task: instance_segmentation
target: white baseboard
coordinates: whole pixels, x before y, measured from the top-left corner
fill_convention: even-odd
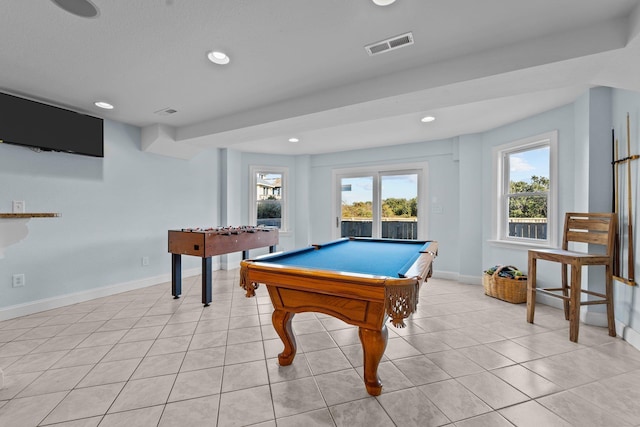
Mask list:
[[[0,321],[15,318],[62,307],[103,297],[156,285],[160,283],[171,281],[171,274],[164,274],[158,276],[150,277],[128,282],[72,293],[11,306],[0,308]],[[189,277],[202,274],[200,267],[183,271],[183,277]]]
[[[604,327],[608,327],[607,313],[603,312],[594,312],[583,309],[582,308],[580,316],[582,322],[586,324],[595,326]]]
[[[541,293],[536,293],[536,303],[540,303],[545,305],[559,309],[563,309],[563,303],[559,298],[555,298]]]
[[[589,311],[586,306],[580,307],[580,321],[583,323],[594,326],[603,327],[608,327],[608,322],[606,312],[601,312]],[[536,302],[542,304],[562,310],[564,310],[564,306],[561,299],[538,293],[536,295]]]
[[[462,283],[476,285],[482,285],[482,276],[481,276],[460,275],[459,276],[458,281]]]
[[[637,331],[625,324],[616,320],[616,329],[618,336],[622,337],[626,341],[631,345],[639,350],[640,350],[640,332]]]
[[[456,281],[461,283],[477,285],[482,285],[482,276],[476,276],[462,275],[455,272],[437,270],[433,272],[433,278],[440,279]]]
[[[437,270],[433,270],[432,277],[438,279],[453,280],[457,281],[460,275],[458,273],[446,271]]]

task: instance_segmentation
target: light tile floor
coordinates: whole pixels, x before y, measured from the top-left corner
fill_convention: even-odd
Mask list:
[[[246,298],[238,285],[238,270],[214,272],[214,302],[206,309],[200,302],[199,276],[183,279],[184,297],[173,300],[169,283],[77,304],[0,323],[0,367],[5,371],[5,386],[0,391],[0,426],[246,426],[461,426],[640,426],[640,352],[620,339],[608,337],[605,329],[581,325],[579,345],[568,341],[568,326],[559,310],[538,304],[535,325],[525,322],[525,306],[506,303],[484,296],[482,287],[432,279],[422,288],[418,311],[402,330],[389,326],[389,342],[378,372],[385,388],[378,398],[367,395],[362,379],[362,353],[356,328],[328,316],[311,313],[296,315],[294,325],[299,347],[293,365],[279,368],[276,357],[283,347],[271,324],[272,305],[263,285],[255,298]]]

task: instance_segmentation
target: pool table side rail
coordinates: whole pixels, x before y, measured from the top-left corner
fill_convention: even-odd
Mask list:
[[[251,258],[251,261],[270,260],[281,258],[285,259],[291,256],[294,256],[298,254],[316,250],[317,248],[314,246],[309,246],[303,248],[286,251],[279,251],[271,253],[260,255],[256,257]]]
[[[333,316],[353,325],[369,328],[380,328],[384,322],[386,293],[390,282],[394,282],[394,289],[405,288],[413,289],[419,285],[417,278],[393,278],[339,273],[286,266],[277,266],[270,263],[258,263],[250,261],[242,261],[240,275],[241,285],[250,297],[255,295],[255,290],[261,283],[266,285],[275,309],[280,309],[297,313],[306,312],[319,312]]]
[[[393,278],[356,273],[334,271],[269,263],[252,260],[242,260],[241,264],[240,277],[241,287],[247,291],[247,297],[253,297],[258,284],[262,284],[303,289],[326,294],[338,294],[347,297],[364,299],[368,300],[375,299],[382,299],[384,294],[384,286],[390,281],[396,281],[402,284],[412,283],[416,282],[414,278]]]
[[[438,241],[427,241],[421,250],[420,255],[404,273],[404,277],[421,277],[423,281],[432,276],[433,261],[438,255]]]
[[[419,240],[403,239],[381,238],[359,237],[344,237],[332,241],[319,244],[310,245],[319,248],[326,247],[331,245],[338,244],[345,241],[361,241],[372,242],[391,243],[410,244],[412,245],[421,242],[426,243],[423,247],[434,241],[426,240]]]

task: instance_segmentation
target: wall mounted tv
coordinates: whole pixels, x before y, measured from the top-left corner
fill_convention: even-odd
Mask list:
[[[44,104],[0,92],[0,141],[7,143],[25,146],[46,151],[58,151],[97,157],[104,157],[103,129],[103,120],[98,118],[65,109]]]

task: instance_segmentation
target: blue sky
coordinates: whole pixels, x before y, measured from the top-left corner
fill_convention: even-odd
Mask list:
[[[417,174],[409,175],[390,175],[382,176],[382,193],[381,195],[383,200],[390,197],[411,199],[417,196]],[[372,177],[360,177],[356,178],[342,178],[342,185],[351,184],[351,191],[342,191],[342,201],[348,204],[358,201],[372,201],[372,192],[373,182]]]
[[[549,146],[536,149],[530,150],[523,152],[511,154],[509,157],[510,171],[510,177],[512,181],[522,181],[529,182],[532,175],[549,177]]]

